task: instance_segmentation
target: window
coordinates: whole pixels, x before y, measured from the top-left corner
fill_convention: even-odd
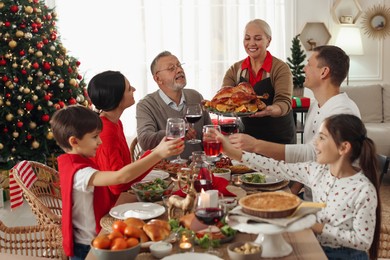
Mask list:
[[[187,88],[197,89],[206,99],[210,99],[220,87],[226,70],[235,62],[247,57],[242,44],[244,28],[247,22],[253,19],[258,18],[265,20],[270,24],[273,32],[273,38],[269,50],[273,55],[286,61],[286,51],[289,47],[291,37],[286,36],[286,24],[292,25],[290,11],[294,1],[276,0],[133,0],[129,1],[113,0],[109,2],[100,0],[69,0],[65,1],[55,1],[59,31],[63,43],[71,55],[78,58],[81,62],[80,71],[84,76],[87,82],[95,74],[105,70],[117,70],[122,72],[136,89],[135,95],[136,101],[159,88],[153,80],[150,70],[150,63],[157,54],[164,50],[168,50],[178,57],[184,68],[187,78]],[[136,136],[135,105],[126,110],[122,118],[127,136]]]

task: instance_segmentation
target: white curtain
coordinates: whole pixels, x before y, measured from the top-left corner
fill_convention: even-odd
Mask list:
[[[286,52],[290,45],[291,35],[286,34],[286,28],[290,30],[291,22],[293,1],[283,0],[116,0],[109,1],[97,0],[67,0],[54,2],[58,16],[59,33],[64,46],[68,49],[69,54],[79,59],[81,63],[80,69],[87,82],[95,74],[105,70],[117,70],[122,72],[137,90],[135,97],[137,101],[147,94],[158,89],[150,72],[150,63],[157,54],[165,50],[171,51],[180,61],[185,63],[184,68],[187,78],[187,88],[197,89],[206,99],[210,99],[220,87],[225,72],[231,64],[246,57],[242,42],[245,24],[252,19],[258,18],[266,20],[272,28],[273,37],[269,50],[274,55],[286,61]],[[126,136],[136,136],[135,105],[125,111],[121,119],[124,124]],[[50,0],[51,5],[55,0]]]

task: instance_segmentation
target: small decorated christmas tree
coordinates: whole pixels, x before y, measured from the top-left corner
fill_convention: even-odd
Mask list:
[[[306,56],[305,52],[301,49],[301,46],[299,38],[299,34],[293,38],[292,43],[292,47],[290,48],[291,52],[291,59],[289,56],[287,59],[287,63],[289,66],[293,76],[293,80],[294,88],[298,88],[303,89],[303,84],[305,80],[304,71],[303,72],[304,65],[302,64],[305,60]]]
[[[62,152],[53,138],[49,122],[53,113],[64,106],[77,103],[87,105],[85,84],[78,72],[79,61],[67,55],[65,47],[60,42],[56,26],[56,13],[45,5],[43,1],[33,0],[0,1],[0,169],[8,169],[21,160],[31,160],[46,162],[49,157]]]

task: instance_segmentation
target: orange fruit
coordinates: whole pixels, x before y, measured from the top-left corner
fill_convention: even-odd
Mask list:
[[[135,246],[139,244],[139,242],[137,238],[132,237],[130,238],[129,238],[126,240],[127,244],[127,248],[130,248]]]
[[[108,236],[108,237],[111,241],[114,240],[114,239],[120,237],[118,238],[123,238],[123,234],[121,232],[117,231],[112,231]]]
[[[114,250],[122,250],[127,248],[127,243],[125,239],[118,237],[120,238],[116,238],[112,241],[111,246],[111,248],[109,249]]]
[[[99,236],[98,236],[93,240],[92,245],[95,248],[102,249],[106,249],[110,248],[111,242],[109,238],[105,235],[101,235]]]
[[[116,220],[112,225],[112,230],[114,231],[118,231],[122,234],[124,234],[124,230],[127,226],[127,224],[120,220]]]
[[[139,238],[141,234],[141,230],[140,229],[130,225],[128,226],[124,229],[124,235],[128,237],[132,237]]]

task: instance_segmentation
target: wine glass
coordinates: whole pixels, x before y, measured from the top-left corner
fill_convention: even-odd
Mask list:
[[[219,256],[222,254],[213,248],[212,241],[211,243],[212,238],[211,234],[212,226],[217,224],[223,219],[225,212],[222,205],[219,202],[219,192],[216,190],[209,190],[205,192],[202,188],[202,191],[198,195],[195,202],[195,215],[198,220],[204,224],[208,226],[208,234],[210,241],[208,245],[207,253]]]
[[[169,118],[167,119],[166,132],[166,138],[169,140],[180,138],[180,139],[184,140],[185,136],[186,127],[186,123],[184,119],[180,118]],[[182,159],[179,154],[176,159],[171,162],[176,163],[182,164],[187,162],[187,160],[183,159]]]
[[[230,117],[220,116],[218,119],[218,124],[221,128],[221,133],[225,135],[229,135],[240,132],[239,131],[239,118],[235,117]]]
[[[189,104],[186,109],[186,112],[185,117],[187,121],[190,125],[189,127],[193,129],[194,129],[194,124],[200,120],[202,116],[202,109],[200,105],[201,104]],[[191,138],[193,139],[186,141],[191,144],[196,144],[201,142],[201,140],[195,138]]]
[[[222,144],[218,141],[213,133],[213,131],[217,131],[221,132],[221,127],[218,125],[204,125],[203,128],[203,146],[205,153],[206,154],[211,165],[213,165],[213,162],[219,160],[218,156],[220,155],[222,148]]]

